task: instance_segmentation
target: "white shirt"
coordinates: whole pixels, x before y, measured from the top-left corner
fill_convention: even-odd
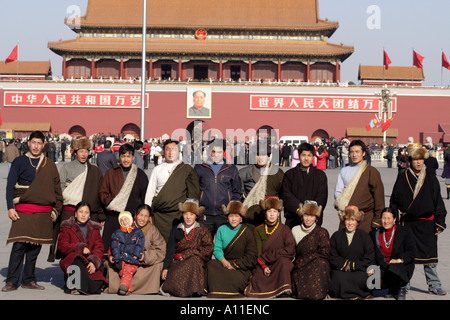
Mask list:
[[[352,164],[342,168],[338,176],[337,182],[336,183],[334,195],[335,199],[337,199],[337,198],[344,189],[349,183],[359,169],[361,165],[352,165]]]
[[[158,195],[160,191],[163,187],[172,173],[175,168],[180,162],[179,161],[172,163],[163,163],[159,165],[154,168],[150,177],[148,186],[145,198],[145,203],[150,206],[152,205],[153,198]]]

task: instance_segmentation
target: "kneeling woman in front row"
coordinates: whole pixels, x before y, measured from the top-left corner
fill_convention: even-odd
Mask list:
[[[371,290],[367,286],[368,275],[367,268],[374,264],[374,246],[369,234],[357,228],[359,223],[365,214],[355,206],[346,206],[344,214],[339,217],[345,222],[345,228],[337,231],[333,234],[330,240],[331,247],[330,262],[332,270],[329,291],[331,297],[343,299],[362,299],[366,298],[371,294]]]
[[[251,280],[245,291],[246,297],[257,298],[272,298],[284,294],[292,294],[291,273],[294,265],[292,261],[295,256],[295,241],[291,229],[280,222],[280,214],[283,209],[283,201],[275,197],[268,197],[265,201],[261,201],[260,205],[265,214],[266,220],[263,224],[255,228],[254,232],[256,240],[258,252],[257,266],[253,270]]]
[[[208,298],[239,298],[244,297],[244,291],[247,285],[253,269],[256,265],[257,253],[256,241],[253,232],[248,225],[242,224],[242,220],[245,216],[248,208],[243,206],[242,202],[234,200],[229,203],[227,207],[222,206],[223,211],[229,222],[219,227],[216,235],[213,254],[215,258],[209,261],[207,265],[207,284]]]
[[[414,239],[410,231],[403,227],[396,224],[396,215],[393,210],[389,208],[385,208],[382,212],[381,220],[382,224],[382,228],[376,230],[371,233],[372,239],[375,245],[375,252],[376,264],[380,266],[381,276],[381,287],[390,289],[386,298],[394,297],[398,300],[405,300],[406,296],[406,286],[412,277],[415,268],[414,261],[416,248]]]
[[[102,227],[100,223],[90,220],[90,205],[86,202],[79,202],[75,208],[75,215],[66,220],[61,223],[60,232],[57,245],[57,249],[61,255],[60,266],[64,273],[64,278],[66,282],[69,276],[68,272],[69,266],[75,266],[79,267],[80,273],[78,279],[81,281],[75,281],[75,285],[79,285],[79,287],[69,288],[65,285],[64,292],[74,294],[82,293],[83,294],[100,294],[103,288],[107,283],[107,279],[102,275],[101,267],[104,248],[100,232]]]
[[[210,260],[213,250],[213,243],[211,235],[209,231],[204,225],[197,222],[197,218],[203,213],[205,207],[199,207],[198,201],[193,199],[187,199],[184,203],[180,203],[179,207],[182,214],[183,221],[174,227],[170,234],[166,252],[162,275],[164,281],[159,292],[163,295],[170,295],[180,297],[200,296],[205,294],[206,263]]]

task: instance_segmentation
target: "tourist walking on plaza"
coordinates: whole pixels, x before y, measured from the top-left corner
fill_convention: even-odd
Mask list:
[[[341,169],[336,183],[334,195],[336,199],[334,205],[339,214],[343,213],[346,206],[350,204],[358,207],[364,214],[364,218],[359,225],[359,229],[366,231],[368,234],[374,228],[379,228],[381,225],[381,211],[385,206],[384,186],[379,171],[375,168],[367,163],[364,159],[366,152],[366,145],[360,140],[353,140],[350,144],[349,148],[350,150],[351,164]],[[344,229],[344,222],[342,219],[339,228]]]
[[[447,293],[442,289],[442,285],[437,273],[438,253],[438,247],[437,242],[439,234],[444,231],[446,227],[445,220],[447,212],[441,194],[440,185],[436,175],[429,172],[424,164],[424,160],[429,157],[428,150],[419,143],[409,144],[407,148],[408,159],[410,163],[410,168],[399,174],[393,188],[390,200],[390,206],[395,213],[399,213],[401,224],[406,226],[413,235],[417,249],[415,259],[415,264],[423,264],[424,270],[429,292],[438,295],[444,295]]]
[[[35,273],[37,258],[43,244],[53,244],[52,232],[53,224],[62,208],[63,199],[58,171],[54,161],[46,157],[42,152],[46,138],[41,131],[33,131],[28,139],[29,152],[17,158],[13,162],[7,179],[6,198],[9,217],[12,221],[11,228],[6,243],[13,243],[7,273],[6,284],[2,291],[11,291],[17,289],[22,272],[22,287],[32,289],[44,289],[44,287],[37,284]],[[23,268],[24,257],[26,262]]]

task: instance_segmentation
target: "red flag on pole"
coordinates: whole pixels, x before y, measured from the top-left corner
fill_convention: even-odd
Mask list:
[[[450,69],[450,63],[448,61],[446,56],[444,52],[442,52],[442,67],[447,68],[445,69]]]
[[[387,53],[385,52],[387,51],[384,51],[383,60],[383,66],[384,64],[386,71],[391,63],[391,61]]]
[[[422,69],[423,67],[422,63],[424,58],[424,57],[419,54],[413,50],[413,65],[417,67]]]
[[[381,125],[382,129],[382,132],[385,132],[390,126],[394,118],[395,117],[391,117],[390,119],[385,122]]]
[[[10,55],[9,55],[5,61],[5,64],[19,60],[18,59],[18,43],[14,48]]]

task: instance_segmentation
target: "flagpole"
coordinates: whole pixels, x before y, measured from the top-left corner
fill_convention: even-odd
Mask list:
[[[146,81],[146,42],[147,20],[147,0],[143,0],[143,17],[142,40],[142,59],[141,82],[141,125],[140,140],[144,143],[145,131],[145,105],[146,101],[145,97]]]
[[[19,41],[17,41],[17,76],[16,81],[19,82],[19,59],[20,61],[19,56]]]
[[[412,67],[411,76],[412,74],[411,79],[412,81],[411,86],[413,86],[413,79],[414,65],[414,47],[412,48],[413,52],[413,56]]]
[[[443,48],[441,48],[441,87],[443,87]]]
[[[383,46],[383,86],[385,83],[385,79],[384,81],[385,77],[385,71],[384,71],[386,67],[385,64],[385,50]]]

